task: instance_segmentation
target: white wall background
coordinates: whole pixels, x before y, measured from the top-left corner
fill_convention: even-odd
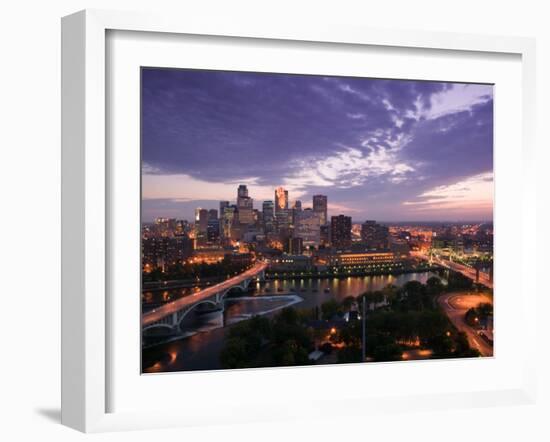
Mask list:
[[[538,48],[539,203],[538,270],[541,276],[546,264],[543,252],[548,249],[548,211],[542,200],[548,200],[548,147],[544,135],[550,116],[546,104],[550,98],[548,81],[550,77],[550,14],[544,1],[528,0],[516,1],[444,0],[330,1],[279,0],[270,2],[238,0],[213,1],[73,0],[12,0],[3,2],[0,11],[0,150],[0,267],[1,271],[0,398],[0,438],[4,440],[82,440],[85,436],[59,425],[60,313],[60,17],[84,8],[106,8],[128,10],[167,10],[173,13],[224,16],[229,20],[236,14],[259,19],[349,23],[381,28],[395,28],[533,36],[537,38]],[[94,440],[150,440],[154,438],[171,438],[177,440],[256,440],[269,441],[311,439],[332,440],[340,438],[430,440],[549,440],[550,390],[546,376],[550,373],[547,320],[542,315],[548,308],[549,286],[539,285],[540,304],[533,308],[533,315],[539,315],[540,345],[540,401],[534,406],[463,410],[377,416],[364,423],[339,418],[331,422],[294,422],[240,426],[95,435]]]

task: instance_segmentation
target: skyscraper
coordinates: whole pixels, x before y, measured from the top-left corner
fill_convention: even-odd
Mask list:
[[[210,243],[215,242],[219,239],[220,235],[220,224],[218,216],[218,211],[215,209],[211,209],[208,211],[207,232],[207,241]]]
[[[224,209],[227,207],[229,207],[230,203],[229,201],[220,201],[219,204],[219,217],[222,218],[224,213]]]
[[[237,201],[237,205],[239,206],[241,202],[241,199],[247,198],[249,197],[248,192],[247,186],[242,184],[238,186]]]
[[[262,205],[263,221],[264,232],[266,235],[275,231],[274,207],[273,201],[264,201]]]
[[[320,225],[320,245],[325,246],[325,247],[330,245],[330,224]]]
[[[291,211],[291,212],[292,217],[291,222],[295,227],[297,225],[299,216],[302,211],[302,204],[300,200],[296,200]]]
[[[208,217],[208,210],[200,208],[195,208],[195,230],[198,231],[202,232],[206,232]]]
[[[208,212],[208,220],[214,219],[218,219],[218,213],[217,209],[210,209]]]
[[[254,223],[253,203],[253,199],[248,196],[248,190],[246,185],[239,185],[238,189],[237,198],[237,205],[239,221],[240,223],[245,225],[249,225]]]
[[[333,247],[337,249],[344,249],[351,246],[351,234],[352,222],[351,217],[343,215],[336,216],[331,216],[331,242]]]
[[[325,225],[328,221],[327,212],[328,203],[327,202],[327,195],[313,195],[313,210],[320,215],[320,221],[321,225]]]
[[[224,223],[225,209],[230,206],[230,205],[229,201],[220,201],[219,204],[219,216],[220,234],[221,238],[225,238]]]
[[[225,239],[235,239],[232,236],[233,228],[236,223],[237,209],[235,205],[231,205],[224,208],[223,216],[220,221],[221,227],[220,227],[222,234]]]
[[[304,210],[297,213],[295,225],[294,236],[301,238],[304,246],[318,246],[320,243],[320,219],[319,214],[314,211],[310,208]]]
[[[372,220],[366,220],[361,226],[361,237],[362,241],[366,244],[368,248],[375,249],[387,249],[389,246],[389,231],[388,227],[378,224]]]
[[[288,208],[288,191],[286,190],[282,187],[279,187],[275,189],[275,211],[277,212],[283,210],[287,210]]]
[[[288,206],[288,191],[281,187],[275,188],[275,210],[276,228],[278,232],[282,231],[286,231],[290,228],[291,219]]]
[[[206,241],[208,222],[208,210],[200,208],[195,208],[195,245],[203,245]]]

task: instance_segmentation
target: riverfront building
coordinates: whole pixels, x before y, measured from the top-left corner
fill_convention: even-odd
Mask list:
[[[393,264],[395,261],[395,255],[391,252],[388,251],[384,252],[364,252],[360,253],[354,252],[347,252],[332,254],[328,256],[328,263],[330,266],[347,267],[362,267],[383,264]]]

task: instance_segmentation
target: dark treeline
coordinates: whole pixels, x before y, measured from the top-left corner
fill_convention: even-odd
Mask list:
[[[366,323],[366,356],[371,361],[392,361],[401,360],[404,351],[410,349],[430,349],[432,358],[479,357],[479,351],[470,348],[466,335],[456,329],[437,303],[437,297],[444,291],[472,287],[471,281],[464,277],[451,274],[448,278],[449,284],[445,286],[439,277],[430,277],[425,284],[413,280],[400,287],[390,285],[380,291],[368,292],[356,298],[349,297],[340,302],[333,300],[327,301],[318,308],[303,310],[286,308],[272,318],[256,317],[233,326],[230,331],[221,356],[222,366],[226,368],[297,365],[309,365],[308,354],[317,347],[327,353],[336,352],[336,363],[360,362],[362,357],[362,320],[344,321],[344,315],[352,309],[360,307],[364,301],[368,311]]]
[[[232,261],[226,258],[217,263],[177,263],[166,268],[164,273],[161,268],[156,268],[149,273],[142,273],[142,282],[153,282],[171,280],[195,280],[198,278],[205,278],[218,277],[222,279],[228,276],[245,271],[248,267],[244,264],[231,262]]]

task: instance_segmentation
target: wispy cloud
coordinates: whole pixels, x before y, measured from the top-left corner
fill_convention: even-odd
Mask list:
[[[458,182],[447,185],[438,186],[420,194],[416,199],[403,202],[403,205],[412,207],[414,210],[423,211],[432,211],[451,210],[484,211],[491,212],[493,205],[493,172],[486,172],[474,176],[468,177]]]
[[[488,85],[468,84],[453,84],[452,87],[443,91],[433,94],[430,98],[431,107],[427,110],[423,112],[424,116],[429,119],[435,119],[453,113],[471,110],[475,105],[482,104],[492,100],[492,86]]]
[[[298,189],[303,189],[308,186],[327,187],[335,186],[342,189],[362,186],[367,178],[385,176],[392,177],[403,176],[415,170],[413,166],[400,160],[395,152],[383,146],[362,149],[351,147],[344,147],[339,151],[325,158],[317,159],[313,158],[300,161],[295,175],[285,178],[285,184],[290,185]]]

